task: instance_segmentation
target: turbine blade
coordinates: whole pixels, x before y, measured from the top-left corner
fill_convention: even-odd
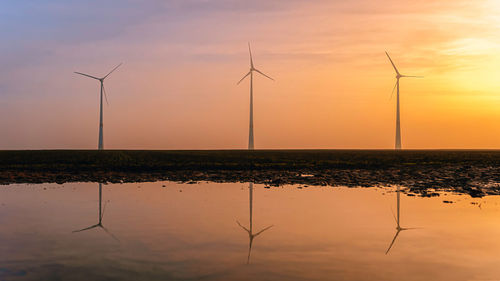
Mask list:
[[[397,74],[400,75],[400,74],[396,67],[391,58],[387,52],[387,51],[385,52],[391,63]]]
[[[396,82],[391,93],[390,99],[388,100],[391,100],[394,92],[396,88],[397,84],[397,82]],[[391,210],[392,212],[392,207]]]
[[[251,74],[251,71],[249,71],[237,84],[237,85],[241,83],[247,76]]]
[[[250,262],[251,249],[252,249],[253,238],[251,236],[249,242],[249,247],[247,259],[247,264],[251,263]]]
[[[268,78],[273,81],[275,81],[275,80],[262,72],[257,69],[254,69],[255,71]]]
[[[99,78],[86,74],[79,72],[74,72],[74,73],[88,77],[98,80],[101,80]]]
[[[103,226],[101,226],[102,229],[114,239],[118,242],[120,242],[120,241],[115,235],[110,232],[109,232],[107,228]]]
[[[109,104],[106,91],[104,86],[103,84],[103,90],[105,99],[106,101],[106,103],[109,107]],[[105,203],[104,210],[106,205]]]
[[[73,231],[73,233],[80,232],[94,228],[99,226],[99,224],[95,224],[97,225],[93,225],[89,227],[88,227],[78,230]]]
[[[249,53],[250,55],[250,61],[251,67],[252,69],[254,65],[253,64],[252,52],[251,51],[250,43],[248,42]]]
[[[236,221],[239,226],[249,233],[250,233],[250,230],[245,227],[241,225],[239,221]]]
[[[123,64],[121,63],[118,65],[113,69],[105,76],[102,78],[105,79],[107,77],[113,72],[120,66]]]
[[[254,237],[256,237],[265,231],[273,227],[275,225],[270,225],[272,226],[269,226],[263,229],[259,232],[254,235]]]
[[[400,232],[400,230],[398,230],[395,235],[392,241],[385,254],[387,255],[395,242],[395,241],[398,236]]]
[[[424,78],[424,76],[412,76],[402,75],[401,77],[416,78]]]
[[[391,212],[396,223],[397,225],[397,220],[392,208],[391,206]]]

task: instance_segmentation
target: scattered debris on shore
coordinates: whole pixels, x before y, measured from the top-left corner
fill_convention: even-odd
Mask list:
[[[304,186],[332,186],[365,187],[399,185],[405,187],[404,193],[426,197],[439,196],[439,192],[451,192],[469,195],[473,197],[482,197],[486,195],[500,195],[500,151],[339,151],[325,150],[297,151],[288,151],[100,151],[0,151],[0,184],[25,183],[104,182],[116,183],[136,182],[173,181],[194,184],[204,181],[215,182],[253,182],[272,187],[292,184]]]

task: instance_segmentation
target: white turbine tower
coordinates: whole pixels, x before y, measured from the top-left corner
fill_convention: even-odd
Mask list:
[[[74,72],[77,74],[92,78],[97,80],[100,81],[101,86],[100,89],[100,110],[99,131],[98,150],[103,150],[103,92],[106,100],[106,103],[108,103],[106,92],[104,86],[104,80],[122,64],[121,62],[119,65],[118,65],[108,73],[108,74],[101,78],[96,77],[86,74],[79,72]]]
[[[254,140],[253,119],[253,72],[256,72],[260,74],[269,79],[274,81],[274,79],[265,74],[254,67],[251,50],[250,45],[250,43],[248,43],[249,52],[250,56],[250,68],[249,72],[236,84],[240,84],[246,77],[250,75],[250,107],[249,140],[248,150],[253,150],[254,148]]]
[[[399,82],[400,78],[424,78],[421,76],[414,76],[402,75],[398,70],[387,52],[385,52],[391,63],[396,73],[396,78],[397,80],[391,94],[391,99],[395,88],[397,88],[397,99],[396,120],[396,128],[395,149],[399,151],[402,147],[401,146],[401,139],[400,118],[400,86]]]

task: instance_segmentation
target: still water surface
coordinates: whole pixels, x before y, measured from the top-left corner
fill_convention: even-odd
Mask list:
[[[0,186],[0,280],[500,280],[500,197],[477,199],[459,195],[444,195],[433,198],[409,197],[400,193],[399,216],[397,188],[273,187],[269,189],[262,185],[205,183],[193,184],[180,184],[169,182],[100,185],[96,183],[25,185]],[[450,205],[442,200],[454,201]]]

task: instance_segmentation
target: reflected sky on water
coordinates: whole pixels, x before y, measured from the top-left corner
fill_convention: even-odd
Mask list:
[[[492,280],[500,278],[500,240],[500,197],[473,198],[452,194],[431,198],[410,197],[394,188],[345,188],[288,186],[266,188],[260,184],[239,183],[223,184],[215,183],[181,184],[169,182],[117,184],[77,183],[72,184],[12,185],[0,187],[0,280],[110,280],[396,280]],[[455,203],[443,203],[444,199]]]

